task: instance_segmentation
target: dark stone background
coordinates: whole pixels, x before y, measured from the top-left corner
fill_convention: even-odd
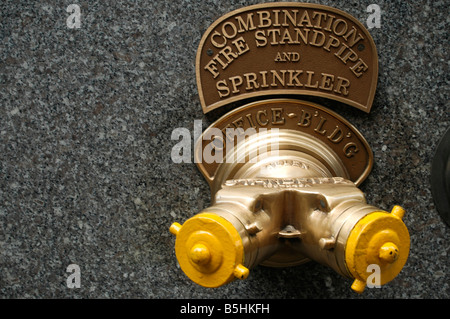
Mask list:
[[[203,119],[205,128],[214,118],[203,116],[197,92],[195,74],[195,54],[201,37],[211,23],[225,13],[260,1],[181,1],[1,1],[0,10],[0,297],[5,298],[449,298],[449,230],[434,207],[430,187],[431,162],[439,139],[449,126],[449,22],[447,1],[319,1],[348,12],[364,23],[369,15],[365,10],[370,3],[377,3],[383,9],[381,28],[371,30],[379,55],[379,82],[371,114],[335,103],[324,103],[354,124],[363,134],[373,149],[375,160],[373,171],[361,187],[370,203],[387,210],[397,203],[406,208],[405,222],[411,234],[411,252],[406,266],[396,279],[380,289],[368,289],[361,297],[350,290],[351,281],[316,263],[284,269],[256,267],[247,279],[214,290],[203,288],[189,281],[178,267],[174,252],[174,238],[168,230],[171,223],[184,221],[210,204],[209,188],[194,164],[174,164],[169,156],[172,148],[171,131],[177,127],[193,128],[194,119]],[[81,29],[68,29],[66,6],[75,2],[81,6]],[[73,262],[81,267],[81,289],[68,289],[66,267]]]

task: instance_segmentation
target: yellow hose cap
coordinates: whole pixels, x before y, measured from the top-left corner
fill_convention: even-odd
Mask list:
[[[225,219],[217,215],[209,213],[201,213],[189,219],[182,226],[176,222],[170,227],[170,231],[177,236],[175,244],[175,250],[178,261],[183,272],[193,281],[202,286],[211,288],[218,287],[230,282],[235,278],[244,279],[248,277],[249,270],[242,265],[244,258],[244,251],[242,241],[237,231],[231,223]]]
[[[352,286],[353,290],[359,293],[363,292],[367,282],[368,277],[372,275],[373,264],[379,267],[380,273],[379,284],[383,285],[392,280],[398,275],[404,266],[409,255],[410,243],[410,239],[408,230],[402,220],[405,211],[399,206],[395,206],[390,214],[386,212],[374,212],[367,215],[360,220],[352,230],[347,241],[345,251],[345,257],[347,268],[355,280]]]

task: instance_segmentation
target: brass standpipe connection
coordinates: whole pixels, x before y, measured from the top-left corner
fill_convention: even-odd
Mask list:
[[[218,287],[234,280],[247,278],[251,269],[258,265],[281,267],[298,265],[311,260],[327,265],[342,275],[354,279],[352,289],[360,294],[367,285],[383,285],[396,277],[406,263],[410,242],[408,230],[402,220],[404,210],[396,205],[390,213],[366,203],[365,195],[357,188],[370,173],[373,162],[372,151],[361,133],[341,116],[319,105],[304,101],[284,98],[288,96],[323,98],[370,112],[378,81],[378,55],[372,36],[357,19],[340,10],[322,5],[292,2],[276,2],[245,7],[226,14],[214,22],[203,35],[196,55],[196,76],[200,101],[204,113],[226,106],[242,105],[251,99],[255,102],[241,106],[227,113],[209,127],[196,144],[195,162],[211,187],[212,205],[185,222],[172,224],[170,231],[176,236],[175,251],[181,268],[191,280],[204,287]]]
[[[342,275],[354,279],[352,290],[362,293],[372,272],[370,266],[375,265],[379,272],[379,286],[396,278],[406,262],[409,252],[409,233],[402,219],[405,210],[396,205],[390,213],[367,204],[364,195],[350,179],[349,166],[325,143],[308,133],[287,129],[280,129],[275,133],[268,131],[243,140],[233,149],[235,161],[219,163],[213,177],[209,178],[213,199],[212,205],[182,224],[174,223],[169,230],[176,236],[175,251],[180,267],[191,280],[205,287],[218,287],[234,280],[247,278],[251,269],[258,265],[277,267],[298,265],[311,260],[327,265]],[[238,117],[261,104],[265,107],[293,104],[312,107],[324,113],[324,108],[310,103],[285,100],[274,100],[245,106],[230,113],[226,119]],[[270,146],[266,152],[256,152],[255,148],[276,139],[279,149],[274,153]],[[197,156],[203,149],[204,141],[200,140],[197,145]],[[358,135],[357,130],[346,123],[352,134]],[[239,152],[242,148],[246,150],[245,155],[239,160]],[[221,127],[221,119],[209,128]],[[327,110],[328,115],[339,116]]]

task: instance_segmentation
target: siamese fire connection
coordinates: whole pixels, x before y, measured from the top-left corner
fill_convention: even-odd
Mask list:
[[[180,267],[192,281],[205,287],[219,287],[237,279],[247,279],[250,269],[258,265],[281,267],[296,265],[312,260],[327,265],[343,276],[353,278],[352,289],[360,294],[365,289],[367,278],[373,273],[367,270],[370,265],[377,265],[380,270],[380,286],[397,277],[406,262],[409,252],[409,233],[402,219],[405,210],[395,205],[390,213],[366,203],[365,196],[349,178],[348,168],[336,153],[328,145],[309,133],[290,129],[281,129],[274,131],[268,130],[242,140],[237,146],[228,151],[228,156],[235,161],[219,163],[214,176],[210,181],[213,204],[183,224],[173,223],[169,229],[176,237],[175,250]],[[262,107],[269,110],[281,105],[285,109],[290,106],[303,107],[302,112],[307,106],[325,114],[325,109],[313,104],[298,101],[274,100],[248,105],[234,111],[225,117],[234,117]],[[197,144],[197,155],[202,150],[201,139]],[[220,120],[203,133],[220,126]],[[273,152],[273,142],[277,144],[277,151]],[[327,110],[328,117],[337,115]],[[351,134],[358,134],[355,128]]]
[[[375,270],[379,276],[379,285],[387,284],[399,274],[408,257],[410,245],[409,233],[402,219],[405,212],[400,206],[395,206],[388,212],[367,203],[363,193],[358,187],[368,175],[373,163],[372,151],[361,133],[341,116],[317,104],[300,100],[304,96],[327,99],[370,112],[376,89],[378,76],[378,59],[375,44],[370,34],[357,19],[340,10],[322,5],[292,2],[282,3],[276,2],[245,7],[226,14],[211,25],[201,39],[196,58],[196,74],[200,100],[204,114],[224,106],[243,105],[227,113],[211,125],[196,144],[195,162],[211,187],[212,205],[181,224],[173,223],[169,230],[176,236],[175,253],[181,268],[192,281],[205,287],[219,287],[236,279],[246,279],[251,269],[259,265],[274,267],[288,267],[312,260],[327,265],[343,276],[353,279],[352,289],[361,294]],[[229,134],[228,129],[234,129],[235,135]],[[286,99],[294,96],[300,99]],[[211,158],[201,157],[209,154]]]

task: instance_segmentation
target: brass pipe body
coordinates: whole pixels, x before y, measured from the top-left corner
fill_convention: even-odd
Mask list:
[[[216,260],[225,260],[236,278],[246,278],[248,270],[260,264],[265,266],[280,267],[298,265],[311,260],[327,265],[343,276],[356,279],[352,289],[361,293],[365,286],[367,262],[380,263],[387,271],[382,283],[393,279],[402,268],[409,251],[409,234],[401,221],[403,210],[398,209],[395,214],[390,214],[366,203],[365,197],[354,182],[350,181],[348,171],[335,152],[324,143],[313,136],[299,131],[284,129],[262,132],[243,140],[225,155],[231,160],[219,164],[214,179],[210,181],[212,200],[212,205],[201,212],[196,225],[207,225],[211,222],[221,225],[226,229],[225,242],[234,243],[232,249],[239,257],[235,260],[221,247],[215,255]],[[195,272],[194,281],[209,287],[217,286],[231,281],[230,270],[217,282],[213,268],[206,267],[211,252],[220,241],[210,239],[211,232],[195,228],[185,232],[183,238],[188,242],[197,241],[194,251],[178,254],[189,270],[184,272]],[[397,260],[384,255],[394,252],[398,254],[397,247],[391,242],[404,242],[408,241],[402,248],[402,260],[393,268],[382,260],[393,263]],[[401,222],[392,234],[384,221],[387,217]],[[178,235],[184,226],[173,224],[170,231]],[[362,246],[368,257],[363,260],[358,256]],[[185,249],[184,243],[178,243],[179,251]],[[201,256],[208,256],[202,259],[202,265],[196,264]],[[234,238],[240,238],[241,243],[236,243]],[[222,266],[225,262],[214,261]]]
[[[351,277],[345,265],[344,249],[349,233],[357,222],[364,216],[379,209],[367,204],[364,195],[354,183],[340,176],[348,177],[346,170],[335,154],[324,144],[310,136],[297,131],[281,130],[275,133],[267,132],[251,140],[245,141],[232,150],[236,154],[228,155],[236,161],[229,163],[223,163],[219,166],[217,176],[212,185],[213,205],[203,211],[216,214],[230,221],[238,231],[244,244],[246,267],[252,268],[259,264],[270,266],[290,266],[303,263],[311,259],[329,266],[344,276]],[[277,141],[276,153],[272,148],[260,147],[269,141]],[[244,156],[248,156],[246,161],[240,159]],[[252,153],[256,158],[249,157]],[[258,149],[267,151],[262,153]]]

